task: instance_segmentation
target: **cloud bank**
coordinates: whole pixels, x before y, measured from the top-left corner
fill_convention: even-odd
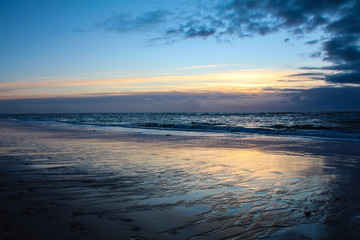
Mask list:
[[[360,111],[360,87],[320,87],[309,89],[285,89],[281,90],[267,89],[260,93],[228,93],[226,94],[218,92],[190,93],[178,92],[156,93],[141,93],[129,95],[61,98],[22,99],[4,100],[0,100],[0,113],[72,113],[109,112],[268,112],[319,111]]]
[[[205,39],[211,37],[224,41],[234,37],[241,38],[266,35],[277,32],[284,31],[290,35],[301,36],[317,31],[322,32],[324,36],[320,39],[315,39],[304,43],[308,45],[319,45],[319,51],[312,53],[310,57],[315,58],[322,57],[323,61],[332,64],[319,69],[326,72],[324,79],[331,83],[345,83],[360,84],[360,49],[359,45],[360,29],[360,2],[356,0],[305,0],[301,1],[289,0],[265,0],[261,1],[251,0],[233,0],[229,1],[219,1],[214,4],[199,1],[195,7],[179,10],[159,10],[147,12],[135,16],[126,14],[114,15],[96,23],[96,27],[109,31],[120,33],[135,31],[142,31],[153,32],[156,36],[152,40],[165,40],[167,43],[192,38],[200,38]]]

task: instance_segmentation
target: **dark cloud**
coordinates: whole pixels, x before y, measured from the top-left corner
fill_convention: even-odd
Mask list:
[[[215,31],[214,29],[207,29],[206,27],[202,27],[204,28],[197,30],[193,28],[191,28],[187,31],[186,32],[186,36],[187,38],[198,37],[207,37],[213,35],[214,35]]]
[[[272,29],[283,30],[296,35],[302,35],[317,30],[321,30],[328,36],[326,41],[315,40],[309,41],[304,44],[311,45],[322,43],[320,51],[311,53],[308,57],[315,58],[323,57],[323,60],[333,65],[322,68],[325,70],[336,70],[341,72],[334,74],[327,74],[325,80],[332,83],[347,83],[360,84],[360,51],[359,47],[360,27],[360,2],[353,0],[324,0],[314,1],[310,0],[298,1],[278,1],[274,0],[262,1],[247,1],[233,0],[222,10],[228,18],[229,26],[236,26],[238,30],[232,30],[232,32],[241,31],[241,36],[256,34],[263,35],[276,31]],[[255,28],[248,28],[253,25],[258,25],[265,26],[270,30],[265,32]],[[237,24],[231,23],[236,22]]]
[[[262,93],[239,93],[233,94],[216,92],[192,94],[179,92],[157,93],[142,93],[132,95],[110,96],[76,97],[72,98],[25,99],[9,100],[0,100],[0,113],[56,113],[60,112],[75,113],[98,112],[241,112],[292,111],[360,111],[360,87],[324,87],[326,88],[300,89],[279,89],[271,88],[263,89]]]
[[[305,42],[306,45],[313,45],[319,43],[319,40],[313,40]]]
[[[359,11],[360,11],[358,2],[356,3],[353,1],[347,1],[354,4],[350,4],[351,8],[346,9],[346,12],[338,19],[334,21],[327,25],[326,30],[332,33],[343,34],[359,34],[360,30],[360,20]]]
[[[356,84],[360,83],[360,72],[358,71],[353,71],[349,72],[345,72],[329,75],[326,76],[326,80],[330,82],[339,83],[352,83]]]
[[[360,61],[360,50],[358,44],[358,40],[359,40],[358,36],[350,35],[347,35],[343,36],[339,36],[335,37],[325,42],[324,41],[323,48],[326,54],[324,58],[325,61],[333,62],[334,63],[340,65],[338,64],[345,63],[355,63]]]
[[[328,82],[335,83],[345,83],[360,84],[360,52],[359,41],[360,33],[358,34],[350,34],[342,35],[340,34],[323,43],[324,56],[323,60],[334,64],[330,66],[322,67],[323,70],[330,70],[339,71],[338,73],[332,74],[327,74],[326,79]]]
[[[295,34],[303,34],[312,31],[321,27],[326,27],[328,32],[333,32],[350,31],[358,33],[358,27],[348,27],[348,31],[341,28],[342,24],[355,20],[357,12],[352,11],[353,7],[356,1],[344,0],[320,0],[316,1],[310,0],[297,1],[265,0],[261,1],[247,0],[234,0],[230,1],[219,1],[213,5],[201,6],[196,9],[188,9],[173,11],[161,10],[146,12],[135,17],[129,14],[124,14],[114,15],[104,20],[97,23],[98,26],[110,31],[125,32],[131,30],[143,30],[152,31],[155,29],[147,27],[162,25],[162,30],[165,35],[169,34],[173,37],[187,38],[192,31],[192,36],[206,37],[211,36],[222,38],[232,35],[240,37],[252,36],[253,34],[265,35],[282,30],[286,30]],[[348,16],[348,11],[351,11],[354,15]],[[316,41],[309,41],[308,44],[314,44]]]
[[[323,61],[332,64],[323,69],[340,71],[333,76],[329,74],[326,80],[333,83],[360,83],[354,76],[358,76],[360,72],[360,51],[359,47],[360,27],[360,0],[304,0],[300,1],[294,0],[230,0],[226,1],[218,1],[190,7],[188,9],[168,11],[162,10],[148,12],[135,16],[127,14],[115,15],[97,23],[97,26],[107,30],[121,33],[132,31],[147,31],[159,34],[151,40],[160,40],[168,42],[174,42],[182,39],[214,37],[219,40],[226,40],[230,37],[237,37],[241,38],[267,35],[275,32],[284,31],[298,37],[316,31],[323,31],[324,39],[304,42],[308,45],[320,44],[319,51],[311,53],[308,57],[315,58],[323,57]]]
[[[294,74],[288,75],[288,77],[292,77],[305,76],[324,76],[324,75],[323,73],[319,73],[310,72],[306,73]]]
[[[303,34],[312,31],[329,23],[331,19],[338,10],[345,6],[347,1],[310,1],[306,0],[302,1],[287,1],[269,0],[265,1],[241,0],[234,0],[218,6],[221,15],[226,26],[230,29],[234,28],[231,32],[241,32],[240,36],[249,35],[246,33],[256,33],[262,35],[274,32],[280,30],[286,30],[295,34]],[[261,28],[257,27],[250,27],[253,26],[261,26]],[[262,29],[268,29],[265,31]]]
[[[187,24],[179,27],[175,29],[176,28],[168,29],[166,32],[167,37],[178,36],[176,35],[181,35],[185,38],[195,38],[199,37],[204,38],[211,36],[215,34],[215,30],[214,28],[210,28],[205,25],[196,26],[194,23],[189,23]]]
[[[315,88],[309,89],[287,94],[292,105],[298,111],[359,111],[360,107],[360,87],[323,87],[321,88]]]
[[[317,52],[313,52],[308,56],[311,58],[320,58],[322,55],[323,54],[319,51],[315,51]]]

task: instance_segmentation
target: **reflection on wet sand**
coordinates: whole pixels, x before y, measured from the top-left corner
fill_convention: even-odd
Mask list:
[[[359,195],[356,187],[359,182],[359,157],[356,153],[355,147],[357,143],[316,141],[297,141],[293,140],[276,142],[272,140],[239,144],[237,139],[201,138],[184,140],[180,137],[153,137],[138,135],[104,136],[100,134],[70,130],[58,133],[36,129],[24,131],[8,127],[2,130],[0,154],[2,169],[1,188],[4,193],[23,192],[24,188],[31,189],[23,199],[37,198],[41,196],[49,201],[65,205],[82,206],[72,213],[76,223],[70,225],[70,229],[82,229],[81,220],[91,225],[90,219],[96,219],[113,224],[135,236],[150,239],[208,239],[285,238],[304,237],[316,238],[320,236],[330,239],[341,234],[340,220],[348,223],[347,230],[343,236],[350,238],[357,235],[359,223]],[[346,145],[350,150],[345,154],[339,154],[341,147]],[[297,151],[292,145],[302,145],[301,151]],[[32,210],[24,208],[25,213],[32,214]],[[115,233],[107,239],[118,238]],[[7,198],[3,197],[1,202],[5,203]]]

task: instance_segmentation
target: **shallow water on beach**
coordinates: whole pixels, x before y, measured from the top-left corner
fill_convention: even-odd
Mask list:
[[[119,138],[104,138],[94,133],[86,137],[80,137],[71,132],[65,134],[12,130],[1,132],[0,159],[3,174],[8,174],[26,179],[26,186],[59,201],[75,201],[81,203],[83,214],[89,216],[115,223],[124,228],[132,228],[135,235],[151,239],[210,239],[287,238],[291,236],[330,239],[341,234],[350,238],[359,233],[360,219],[359,192],[358,188],[360,167],[360,158],[355,149],[356,143],[310,141],[242,144],[229,144],[234,140],[215,138],[202,138],[181,140],[181,137],[162,137],[156,138],[140,135],[126,135]],[[349,223],[346,230],[336,224],[340,219]],[[1,184],[18,186],[10,178]]]

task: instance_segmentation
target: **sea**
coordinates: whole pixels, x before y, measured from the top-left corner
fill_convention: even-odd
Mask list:
[[[111,131],[116,131],[135,132],[149,134],[180,135],[207,136],[207,135],[216,136],[248,137],[253,136],[288,136],[311,138],[328,138],[340,140],[360,141],[360,112],[288,112],[270,113],[267,112],[263,113],[74,113],[52,114],[4,114],[0,115],[0,119],[5,120],[31,122],[35,122],[50,125],[70,126],[79,128],[94,129],[101,129]]]
[[[194,136],[228,136],[237,137],[264,136],[318,138],[328,138],[336,140],[356,141],[360,141],[360,112],[282,112],[274,113],[265,112],[263,113],[73,113],[51,114],[4,114],[0,115],[0,120],[35,122],[48,125],[67,126],[89,129],[101,129],[111,131],[117,131],[134,132],[148,134],[181,135]]]

